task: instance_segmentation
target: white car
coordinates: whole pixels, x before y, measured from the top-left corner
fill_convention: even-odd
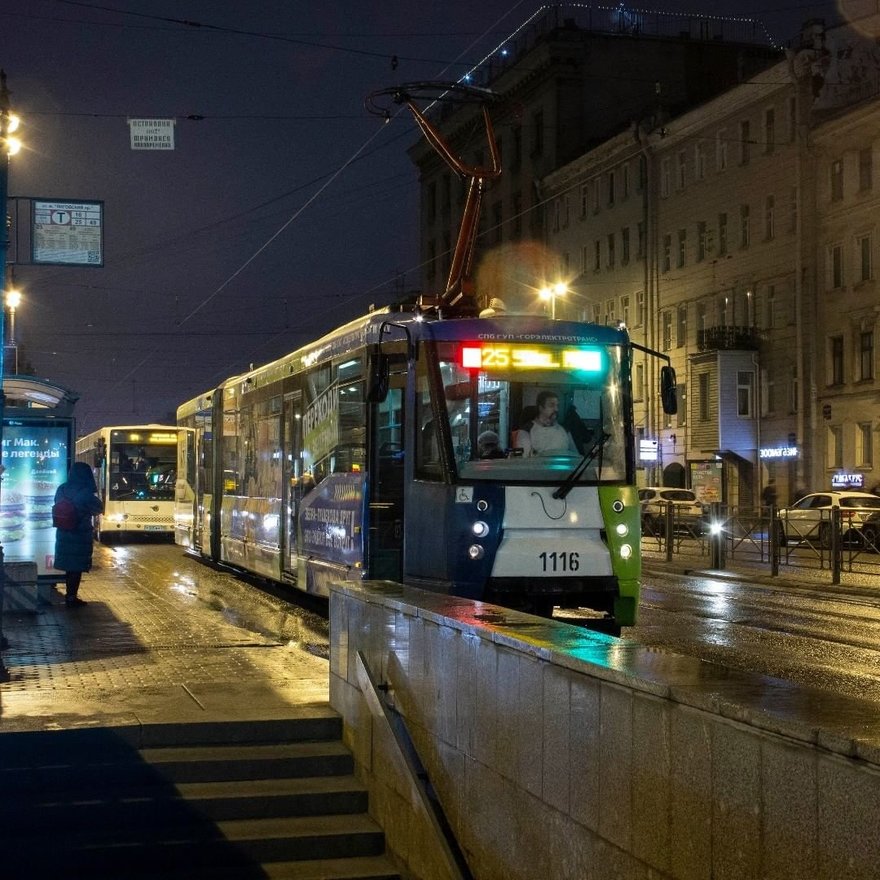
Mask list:
[[[841,515],[841,536],[844,541],[861,540],[864,524],[876,522],[876,515],[880,509],[880,497],[867,492],[843,491],[809,493],[790,506],[777,511],[777,531],[781,545],[803,541],[816,544],[823,548],[830,548],[832,519],[832,511],[837,508]]]
[[[693,491],[688,489],[671,487],[645,487],[638,490],[641,508],[642,531],[644,535],[665,536],[667,508],[672,506],[673,528],[674,533],[696,536],[703,534],[706,526],[706,510]]]

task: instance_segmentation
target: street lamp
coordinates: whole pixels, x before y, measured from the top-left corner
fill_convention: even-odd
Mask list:
[[[9,95],[7,88],[5,71],[0,69],[0,219],[2,223],[0,230],[0,272],[4,288],[6,274],[8,235],[6,220],[7,214],[9,156],[18,152],[21,148],[21,143],[17,137],[12,136],[19,126],[18,117],[11,113]],[[0,451],[2,451],[3,431],[3,422],[5,406],[5,393],[3,389],[3,380],[5,369],[5,346],[0,343]],[[6,645],[2,630],[2,615],[4,603],[5,583],[5,573],[2,543],[0,541],[0,651]],[[0,307],[0,342],[5,339],[4,323],[5,310]],[[7,681],[10,677],[0,657],[0,681]]]
[[[6,291],[5,298],[5,304],[9,311],[9,336],[8,345],[12,353],[13,359],[13,374],[18,375],[18,361],[17,344],[15,338],[15,315],[17,307],[20,305],[22,295],[20,291],[14,288]]]
[[[568,288],[566,284],[562,282],[558,282],[551,286],[546,286],[539,290],[539,296],[542,300],[550,302],[550,313],[551,319],[556,319],[556,298],[563,297],[568,293]]]

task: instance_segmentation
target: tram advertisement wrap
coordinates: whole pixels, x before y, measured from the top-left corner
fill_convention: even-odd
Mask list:
[[[52,507],[56,489],[65,480],[70,464],[70,425],[57,423],[39,424],[5,423],[3,429],[2,462],[5,469],[0,490],[0,534],[6,561],[31,561],[36,563],[38,576],[51,573],[54,559],[55,530],[52,525]]]
[[[362,532],[364,475],[360,473],[338,473],[330,475],[302,501],[301,520],[304,554],[341,565],[352,566],[362,561]]]

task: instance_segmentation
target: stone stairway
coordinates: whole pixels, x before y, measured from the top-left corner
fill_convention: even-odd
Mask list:
[[[400,877],[385,853],[383,832],[367,814],[367,792],[352,775],[353,758],[341,742],[341,720],[327,708],[284,720],[151,725],[146,727],[63,730],[0,734],[0,873],[11,880],[57,876],[91,878],[299,878],[303,880],[389,880]]]

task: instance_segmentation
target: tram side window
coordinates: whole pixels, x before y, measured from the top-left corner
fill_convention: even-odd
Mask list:
[[[223,484],[223,495],[240,495],[240,475],[243,464],[243,457],[241,453],[241,435],[239,427],[242,414],[234,409],[226,409],[223,414],[223,440],[222,444]]]
[[[252,452],[246,457],[246,481],[245,488],[247,496],[274,499],[280,498],[282,481],[281,462],[281,398],[277,396],[254,405],[249,423],[249,434],[247,449]]]
[[[421,374],[418,379],[418,386],[416,404],[416,417],[418,429],[416,438],[417,450],[415,470],[418,476],[423,479],[438,480],[442,478],[442,469],[440,451],[440,435],[433,414],[426,375]]]

